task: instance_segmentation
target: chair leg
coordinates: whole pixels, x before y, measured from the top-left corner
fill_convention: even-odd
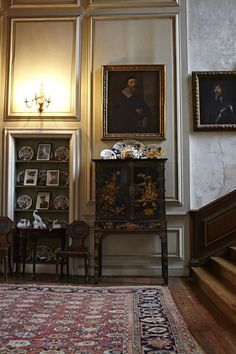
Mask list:
[[[67,258],[66,261],[67,275],[67,279],[69,276],[69,258]]]
[[[63,277],[63,273],[64,259],[62,258],[60,258],[61,270],[61,277]]]
[[[11,252],[11,248],[9,248],[8,253],[8,263],[9,271],[12,275],[12,259]]]
[[[56,261],[56,278],[58,282],[59,280],[58,268],[59,266],[59,258],[57,258]]]
[[[4,279],[7,280],[7,268],[8,260],[8,256],[5,256],[3,260],[3,265],[4,275]]]
[[[85,282],[88,283],[88,269],[89,261],[87,255],[84,259],[85,263]]]

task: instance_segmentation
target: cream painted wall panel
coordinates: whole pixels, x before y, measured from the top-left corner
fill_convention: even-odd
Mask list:
[[[103,255],[116,256],[129,256],[129,255],[142,257],[146,257],[159,256],[160,258],[161,252],[161,244],[160,237],[154,234],[149,233],[145,234],[133,234],[131,233],[125,234],[118,234],[108,235],[103,238]],[[183,231],[182,226],[171,226],[168,230],[168,254],[170,258],[176,258],[183,259]]]
[[[0,82],[2,83],[3,78],[2,77],[2,55],[3,57],[2,51],[3,33],[3,18],[4,17],[0,16]],[[2,115],[4,103],[4,99],[3,88],[2,86],[4,85],[1,85],[0,90],[0,109],[1,115]],[[2,119],[3,118],[0,118],[0,122]]]
[[[10,117],[17,116],[37,115],[37,109],[34,105],[31,110],[27,108],[24,102],[26,97],[30,100],[33,98],[35,93],[39,93],[41,82],[43,85],[45,95],[51,97],[51,102],[48,108],[43,113],[43,115],[75,115],[76,69],[76,40],[79,44],[79,39],[77,35],[77,18],[68,19],[64,18],[62,19],[12,19],[11,57],[8,113]]]
[[[4,17],[0,16],[0,81],[2,84],[3,80],[4,71],[3,68],[3,62],[2,64],[3,58],[3,50],[2,46],[3,40],[3,18]],[[2,127],[3,116],[4,96],[4,89],[3,85],[1,85],[0,90],[0,127]],[[0,174],[0,184],[2,187],[2,178],[3,172],[2,174],[2,169],[0,168],[1,173]],[[2,148],[0,152],[0,158],[2,162],[3,160],[3,155]],[[2,203],[0,203],[0,211],[1,215],[3,215],[2,210]],[[0,188],[0,200],[2,200],[2,188]],[[0,139],[0,140],[2,144],[2,139]]]
[[[103,274],[106,275],[154,275],[160,275],[161,269],[161,242],[159,237],[153,234],[132,234],[111,235],[107,235],[103,239]],[[184,243],[183,239],[184,235],[184,227],[181,225],[172,225],[168,230],[168,249],[169,269],[172,275],[178,269],[178,274],[180,275],[188,274],[188,269],[184,268],[184,264],[183,260],[184,256]]]
[[[102,65],[111,64],[166,64],[166,85],[167,89],[166,106],[166,141],[158,142],[165,148],[168,159],[166,166],[166,191],[167,199],[173,200],[177,200],[178,196],[177,167],[178,169],[177,157],[176,134],[177,119],[177,102],[176,93],[178,89],[176,86],[176,71],[177,71],[175,58],[179,54],[175,52],[176,48],[176,17],[167,15],[163,16],[157,16],[137,17],[116,17],[108,18],[100,17],[93,18],[92,47],[93,96],[92,124],[93,140],[93,157],[99,157],[99,152],[104,148],[111,147],[114,142],[105,142],[101,141],[102,137]]]
[[[11,0],[11,4],[14,5],[34,5],[32,6],[39,5],[44,5],[49,4],[53,5],[62,4],[78,4],[79,6],[80,1],[74,0]]]
[[[155,7],[160,6],[178,6],[179,2],[178,0],[157,0],[153,1],[147,0],[112,0],[114,1],[108,0],[89,0],[89,5],[92,7],[138,7],[151,6]]]

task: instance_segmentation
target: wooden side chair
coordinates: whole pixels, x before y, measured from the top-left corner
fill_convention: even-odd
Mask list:
[[[61,276],[63,276],[63,266],[66,265],[67,273],[67,278],[69,275],[69,262],[70,258],[84,258],[85,278],[86,283],[88,283],[88,276],[89,254],[89,249],[84,246],[84,242],[89,233],[89,227],[85,222],[81,221],[73,221],[68,227],[67,233],[71,243],[69,246],[64,249],[55,251],[56,267],[56,271],[57,281],[59,278],[58,269],[60,264],[61,268]]]
[[[8,275],[7,267],[9,267],[9,270],[12,274],[11,259],[11,246],[12,240],[13,222],[9,217],[3,216],[4,217],[0,217],[0,259],[2,260],[3,264],[3,270],[5,281],[7,278],[7,273]]]

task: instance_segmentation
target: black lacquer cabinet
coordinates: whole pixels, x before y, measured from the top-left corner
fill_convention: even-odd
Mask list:
[[[163,159],[101,160],[97,159],[93,160],[95,164],[96,196],[96,217],[94,231],[94,255],[95,259],[94,266],[95,282],[97,283],[102,273],[102,237],[105,233],[122,232],[150,232],[154,233],[161,238],[162,256],[162,271],[161,284],[167,284],[168,280],[167,239],[167,228],[165,204],[165,163],[167,159]]]

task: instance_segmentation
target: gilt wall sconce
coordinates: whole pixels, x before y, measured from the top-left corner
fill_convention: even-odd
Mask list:
[[[44,90],[42,82],[40,85],[40,90],[38,95],[36,92],[34,98],[29,100],[28,98],[24,98],[26,99],[24,101],[27,107],[28,108],[32,108],[34,105],[37,106],[39,112],[42,113],[46,107],[47,109],[48,107],[51,102],[51,101],[50,97],[46,97],[44,93]]]

